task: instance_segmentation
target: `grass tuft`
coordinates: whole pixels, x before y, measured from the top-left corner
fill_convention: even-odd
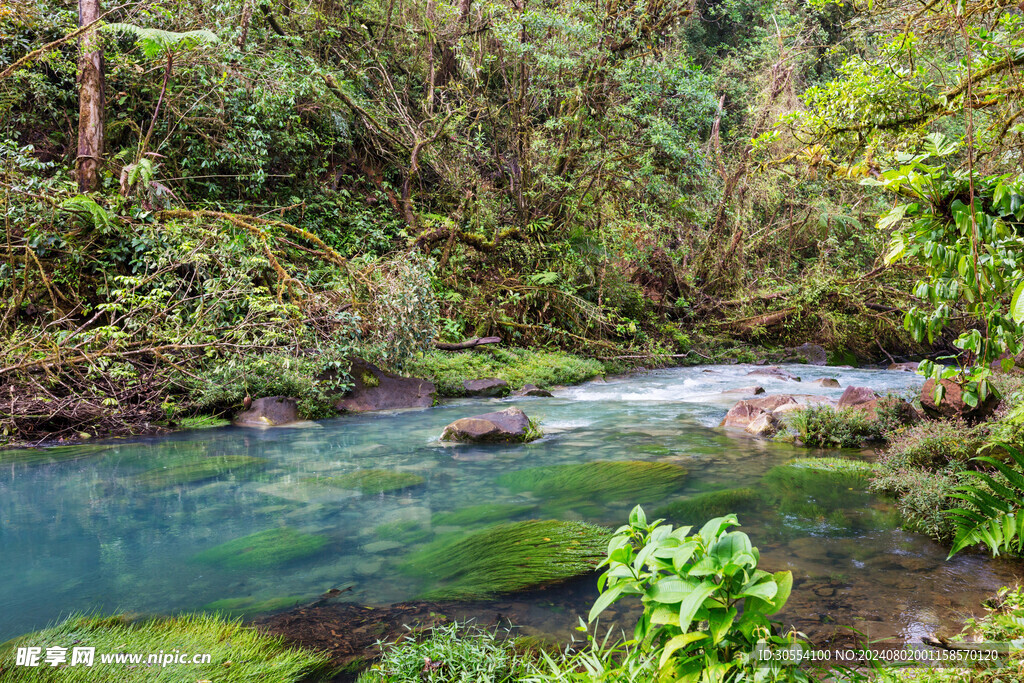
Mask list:
[[[328,657],[286,644],[282,638],[264,634],[237,621],[210,614],[188,614],[170,618],[151,618],[134,620],[126,616],[101,617],[73,616],[58,625],[20,637],[0,647],[0,678],[6,683],[95,683],[99,681],[116,681],[120,683],[175,683],[207,680],[228,683],[255,681],[273,681],[277,683],[322,680],[333,674]],[[95,647],[94,666],[12,666],[17,647],[41,647],[44,655],[48,647],[66,647],[69,663],[73,647]],[[99,655],[122,653],[161,653],[210,654],[210,663],[169,664],[165,666],[150,663],[130,664],[101,663]]]

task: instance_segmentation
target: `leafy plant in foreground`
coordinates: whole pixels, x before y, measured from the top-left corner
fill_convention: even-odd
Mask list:
[[[589,612],[591,621],[624,595],[640,595],[645,610],[634,631],[641,648],[658,656],[661,678],[676,681],[736,681],[756,674],[757,680],[810,680],[799,670],[756,661],[756,650],[766,646],[793,647],[793,636],[780,636],[767,616],[781,610],[788,598],[794,581],[789,570],[772,574],[756,568],[760,556],[745,533],[728,530],[739,522],[734,514],[709,520],[696,535],[688,535],[692,527],[674,528],[657,520],[648,524],[644,511],[638,505],[631,513],[628,524],[619,528],[609,543],[607,556],[601,565],[608,567],[597,583],[602,593]]]
[[[987,472],[973,471],[965,473],[975,481],[958,486],[952,496],[968,504],[949,511],[957,530],[950,556],[969,546],[983,542],[996,557],[1002,552],[1019,554],[1024,548],[1024,512],[1021,508],[1024,497],[1024,452],[1005,444],[1000,447],[1007,453],[1009,464],[989,455],[976,456],[973,460],[990,465],[1003,475],[1003,480],[998,480]]]

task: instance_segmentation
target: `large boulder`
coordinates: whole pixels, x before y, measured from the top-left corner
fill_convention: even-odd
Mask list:
[[[365,360],[353,358],[350,372],[354,387],[334,405],[339,412],[365,412],[383,410],[430,407],[434,404],[436,390],[434,384],[423,379],[405,377],[384,371]]]
[[[781,406],[789,404],[794,404],[798,402],[790,396],[784,395],[771,395],[758,398],[748,399],[739,401],[731,408],[723,419],[719,426],[728,428],[745,429],[762,414],[770,414]]]
[[[831,378],[821,378],[810,382],[813,384],[824,387],[831,388],[839,388],[840,384],[837,379]]]
[[[238,426],[253,427],[274,427],[286,425],[300,421],[296,399],[282,396],[256,398],[248,409],[236,416],[234,424]]]
[[[984,401],[980,401],[977,406],[972,407],[963,402],[963,390],[961,386],[951,380],[941,380],[941,384],[946,390],[940,403],[936,404],[934,400],[934,395],[936,384],[934,379],[928,379],[921,390],[920,399],[923,409],[927,415],[937,418],[960,418],[970,422],[975,422],[985,418],[992,414],[998,404],[998,398],[990,393]]]
[[[789,349],[789,357],[793,357],[802,362],[813,365],[823,366],[827,364],[827,352],[822,346],[815,344],[805,343],[792,349]]]
[[[514,407],[505,410],[459,419],[445,427],[441,436],[441,441],[449,441],[475,443],[488,442],[523,442],[531,437],[530,420],[523,411]]]
[[[877,400],[880,396],[870,388],[864,387],[848,386],[841,396],[837,405],[839,409],[854,407],[862,404]]]
[[[766,367],[756,369],[748,373],[748,376],[763,376],[786,381],[795,381],[799,382],[800,378],[793,375],[782,369],[777,366],[766,366]]]
[[[484,379],[467,380],[463,382],[463,388],[467,396],[476,397],[502,397],[509,394],[510,388],[506,381],[496,378],[482,378]]]

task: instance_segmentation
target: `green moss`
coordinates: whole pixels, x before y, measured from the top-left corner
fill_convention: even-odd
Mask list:
[[[365,387],[375,387],[379,386],[380,382],[377,376],[371,372],[367,371],[363,371],[360,376],[362,383]]]
[[[328,536],[303,533],[287,527],[281,527],[267,530],[232,540],[196,554],[191,559],[195,562],[220,566],[232,569],[272,567],[315,554],[329,542]]]
[[[203,459],[171,466],[154,469],[137,475],[135,479],[139,486],[151,490],[172,486],[196,483],[217,477],[228,473],[245,474],[261,470],[266,466],[268,460],[251,456],[230,455],[208,457]]]
[[[575,384],[606,373],[606,367],[599,361],[562,352],[514,348],[500,348],[482,347],[466,353],[431,352],[410,361],[405,368],[406,373],[431,380],[437,387],[439,395],[448,397],[464,395],[462,381],[482,377],[493,377],[503,379],[516,389],[530,382],[542,388],[560,384]]]
[[[247,616],[280,611],[310,601],[310,596],[293,595],[270,598],[259,600],[253,597],[231,598],[217,600],[204,605],[201,610],[218,612],[232,616]]]
[[[468,527],[506,521],[522,516],[536,509],[537,505],[505,504],[498,503],[470,506],[453,511],[435,514],[432,519],[432,523],[437,526],[453,526]]]
[[[270,636],[219,615],[195,614],[175,617],[134,620],[127,617],[93,617],[73,616],[60,624],[19,638],[0,646],[0,660],[4,663],[1,677],[5,683],[90,683],[115,680],[119,683],[179,683],[183,681],[215,680],[224,683],[251,681],[271,681],[285,683],[327,679],[333,674],[328,656],[286,644],[282,637]],[[95,666],[24,667],[14,666],[14,648],[26,646],[41,647],[44,655],[48,647],[67,647],[70,660],[72,643],[76,647],[94,647],[96,654]],[[107,665],[108,671],[99,663],[99,653],[209,653],[211,662],[203,664],[183,664],[120,666]]]
[[[312,480],[318,483],[338,488],[358,490],[366,494],[375,494],[396,491],[419,485],[426,481],[423,477],[412,473],[387,470],[371,469],[365,469],[346,474],[319,478]]]
[[[685,524],[698,525],[711,519],[731,513],[739,513],[757,509],[765,505],[761,494],[752,488],[739,488],[704,493],[682,500],[676,501],[656,509],[654,515],[657,519],[662,517]]]
[[[549,466],[525,469],[498,476],[498,483],[516,493],[529,492],[548,501],[544,508],[549,512],[575,507],[594,509],[604,503],[624,500],[640,503],[658,501],[680,486],[687,474],[686,470],[678,465],[668,463],[635,461],[609,462],[602,461],[582,464]]]
[[[427,599],[480,599],[555,583],[592,571],[604,557],[610,531],[604,528],[579,522],[543,521],[534,520],[498,525],[469,535],[437,540],[408,558],[401,566],[403,572],[425,578],[429,587],[423,597]]]
[[[92,456],[115,447],[111,445],[88,444],[90,445],[74,445],[43,448],[11,449],[0,451],[0,464],[8,464],[39,465],[70,461]]]

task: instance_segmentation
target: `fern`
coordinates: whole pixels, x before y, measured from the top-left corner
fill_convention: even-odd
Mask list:
[[[89,196],[83,195],[77,195],[66,200],[61,206],[63,210],[75,215],[87,226],[106,234],[116,227],[116,219],[109,214],[105,209]]]
[[[173,51],[181,49],[188,49],[201,45],[219,42],[217,36],[209,30],[202,29],[184,32],[174,32],[151,28],[146,28],[127,23],[112,23],[101,27],[105,30],[130,34],[134,36],[143,53],[147,59],[152,59],[167,51]]]
[[[974,460],[991,465],[1004,477],[1005,481],[998,481],[991,475],[985,472],[974,471],[966,473],[976,481],[956,487],[953,497],[963,501],[969,505],[948,511],[956,528],[956,536],[950,553],[950,557],[966,547],[980,543],[986,545],[995,557],[1002,552],[1020,553],[1024,542],[1024,511],[1020,508],[1024,500],[1024,453],[1008,445],[1000,444],[1009,457],[1009,464],[989,456],[977,456]]]

